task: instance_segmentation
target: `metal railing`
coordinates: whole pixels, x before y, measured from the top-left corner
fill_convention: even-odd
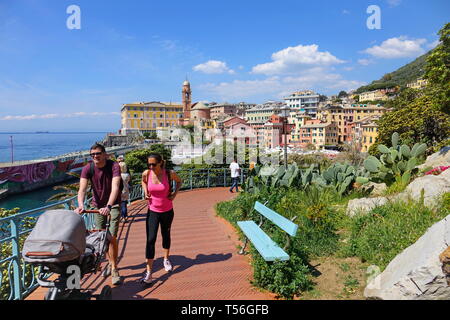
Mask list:
[[[69,209],[77,207],[77,195],[65,200],[42,207],[20,213],[0,219],[0,248],[1,252],[0,261],[0,300],[21,300],[38,287],[36,276],[38,271],[36,267],[26,263],[22,258],[21,249],[26,236],[31,232],[38,217],[46,211],[51,209],[62,208]],[[205,188],[231,186],[231,180],[229,168],[220,168],[218,169],[202,169],[180,170],[177,173],[183,181],[182,190],[190,190],[198,188]],[[143,191],[140,183],[131,187],[130,192],[130,202],[139,199],[143,199]],[[87,229],[91,229],[94,225],[93,214],[83,215]],[[241,183],[244,181],[247,171],[243,168],[241,176]],[[85,204],[85,208],[90,201],[89,198]]]

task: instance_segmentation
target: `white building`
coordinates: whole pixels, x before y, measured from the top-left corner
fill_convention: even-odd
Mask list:
[[[319,104],[320,96],[313,91],[309,90],[294,92],[289,96],[284,99],[286,103],[290,108],[297,109],[304,112],[314,118],[316,115]]]

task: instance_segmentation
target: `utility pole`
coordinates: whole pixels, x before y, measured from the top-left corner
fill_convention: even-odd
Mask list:
[[[283,121],[284,141],[284,158],[285,168],[287,171],[288,166],[287,159],[287,134],[286,129],[287,117],[285,117]]]
[[[13,136],[10,136],[11,153],[11,163],[15,162],[14,161],[14,157],[13,144]]]

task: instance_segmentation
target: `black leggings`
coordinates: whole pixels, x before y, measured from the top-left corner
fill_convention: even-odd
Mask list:
[[[146,222],[147,239],[146,246],[146,259],[154,259],[155,253],[155,244],[157,236],[158,228],[161,223],[161,234],[163,239],[162,243],[163,249],[170,249],[171,239],[170,234],[170,230],[174,215],[173,208],[169,211],[165,212],[156,212],[148,210]]]

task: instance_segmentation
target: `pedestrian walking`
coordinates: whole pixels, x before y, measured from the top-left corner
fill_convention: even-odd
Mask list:
[[[236,159],[233,159],[233,161],[230,165],[231,175],[232,181],[232,185],[230,189],[230,192],[233,193],[233,188],[236,188],[236,192],[239,192],[238,185],[238,183],[240,175],[240,170],[241,170],[238,163],[237,163]]]
[[[123,185],[123,187],[121,195],[121,217],[124,222],[127,222],[128,216],[127,208],[129,200],[130,200],[130,194],[129,185],[131,178],[130,174],[128,172],[127,166],[125,162],[121,161],[119,164],[121,172],[121,176]]]
[[[157,154],[150,154],[147,160],[148,169],[142,175],[142,188],[144,191],[145,197],[148,201],[148,209],[146,221],[146,233],[147,237],[146,246],[146,272],[144,277],[141,281],[148,284],[152,283],[152,269],[155,252],[155,244],[159,227],[161,226],[162,245],[164,250],[164,257],[163,264],[166,271],[172,271],[173,268],[169,258],[171,242],[171,227],[174,216],[173,205],[173,201],[181,187],[182,181],[174,171],[165,169],[165,162],[161,155]],[[175,181],[175,187],[171,186],[173,181]]]
[[[118,163],[109,159],[104,146],[100,144],[94,144],[89,151],[93,161],[82,168],[80,183],[78,194],[78,208],[74,211],[80,214],[85,209],[84,204],[88,183],[90,180],[93,196],[92,204],[96,210],[99,210],[100,214],[95,214],[94,218],[96,229],[106,229],[107,215],[111,215],[109,230],[111,234],[111,239],[108,252],[109,264],[111,275],[113,285],[119,285],[121,281],[117,266],[118,248],[117,237],[120,213],[119,208],[121,200],[122,181],[120,168]]]

